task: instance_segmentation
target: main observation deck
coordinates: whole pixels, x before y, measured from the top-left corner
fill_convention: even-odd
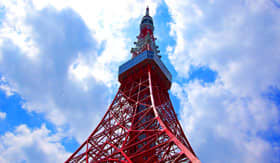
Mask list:
[[[134,74],[132,73],[137,73],[138,70],[144,67],[148,64],[151,64],[152,68],[158,75],[164,85],[167,89],[170,89],[172,80],[172,76],[171,74],[158,56],[159,55],[155,55],[153,51],[149,51],[147,50],[145,51],[123,64],[119,67],[119,81],[122,83],[128,76]]]

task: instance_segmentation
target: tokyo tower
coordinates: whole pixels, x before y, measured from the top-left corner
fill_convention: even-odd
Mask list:
[[[200,162],[187,139],[177,118],[168,93],[171,86],[172,76],[161,60],[159,53],[158,47],[155,43],[153,19],[149,14],[149,8],[146,8],[146,15],[142,18],[140,26],[140,33],[137,37],[137,41],[135,43],[135,47],[131,49],[132,57],[131,59],[119,67],[119,74],[118,79],[121,84],[115,97],[101,121],[96,128],[80,147],[69,157],[66,163],[74,163],[78,162],[91,163],[95,162],[99,163],[103,162],[124,163],[173,162],[200,163]]]

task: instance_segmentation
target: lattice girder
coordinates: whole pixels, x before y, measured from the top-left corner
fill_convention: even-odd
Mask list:
[[[131,75],[126,81],[122,83],[112,103],[99,124],[93,132],[75,153],[66,161],[67,163],[82,162],[90,163],[91,162],[199,162],[185,136],[177,118],[168,94],[168,89],[162,89],[160,82],[155,76],[152,65],[149,65],[138,71],[135,75]]]

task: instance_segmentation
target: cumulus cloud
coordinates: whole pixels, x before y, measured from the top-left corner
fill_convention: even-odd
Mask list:
[[[44,114],[48,120],[58,126],[68,125],[75,136],[80,140],[87,135],[96,123],[96,120],[100,118],[99,113],[102,113],[104,108],[107,106],[108,90],[106,86],[102,83],[98,82],[91,76],[84,78],[82,82],[71,78],[71,67],[77,67],[79,63],[74,64],[78,58],[84,58],[89,62],[93,62],[97,55],[97,44],[87,27],[79,15],[70,9],[66,9],[59,11],[51,7],[39,11],[33,10],[26,11],[28,13],[24,19],[24,26],[29,29],[28,38],[30,38],[38,50],[35,54],[31,56],[14,41],[18,38],[5,37],[1,37],[1,60],[0,69],[1,73],[5,78],[11,88],[17,93],[26,101],[23,106],[26,110]],[[3,22],[3,26],[2,30],[9,27],[8,20]]]
[[[0,137],[0,162],[27,162],[34,163],[41,162],[45,163],[54,162],[63,162],[69,154],[65,150],[60,141],[62,137],[59,135],[51,135],[49,131],[44,124],[40,128],[32,130],[25,125],[21,125],[16,127],[15,131],[11,132],[7,132]]]
[[[117,85],[117,80],[116,82],[118,66],[130,57],[129,51],[130,50],[128,42],[131,43],[135,40],[130,40],[131,38],[127,37],[127,29],[135,19],[139,20],[140,16],[144,16],[145,8],[148,4],[151,9],[151,14],[154,15],[158,4],[162,0],[133,0],[135,1],[127,0],[118,0],[120,1],[105,0],[101,1],[97,0],[84,0],[80,1],[72,0],[61,0],[55,1],[47,0],[41,1],[31,0],[32,4],[37,10],[41,10],[47,6],[52,6],[58,10],[61,10],[66,8],[70,8],[72,9],[81,16],[87,26],[91,31],[92,36],[96,39],[97,43],[103,48],[101,53],[97,56],[94,64],[86,65],[88,67],[93,71],[88,75],[92,75],[96,80],[104,82],[107,86],[111,87]],[[135,38],[135,35],[131,36]],[[138,23],[134,25],[138,25]]]
[[[62,0],[54,1],[29,1],[1,1],[0,6],[4,8],[0,31],[0,73],[5,79],[4,84],[1,84],[1,89],[5,91],[8,96],[16,93],[20,95],[24,100],[23,108],[30,112],[34,112],[42,114],[51,122],[58,127],[64,127],[69,128],[69,135],[74,136],[80,141],[86,137],[95,125],[107,108],[109,101],[109,93],[113,92],[107,87],[117,86],[117,73],[118,67],[125,59],[129,58],[129,48],[126,46],[128,39],[124,30],[129,24],[128,22],[143,15],[146,5],[139,1],[66,1]],[[152,9],[152,14],[154,14],[158,1],[149,1],[149,5]]]
[[[280,69],[279,46],[280,41],[279,18],[279,10],[270,1],[234,1],[229,4],[225,1],[172,1],[166,0],[173,19],[171,34],[176,40],[176,46],[169,48],[169,58],[181,78],[188,78],[191,66],[200,67],[208,67],[217,73],[217,80],[209,85],[197,80],[189,83],[175,83],[172,88],[172,93],[176,95],[180,100],[182,121],[194,147],[202,161],[209,162],[251,162],[278,162],[280,153],[279,148],[279,144],[272,139],[268,138],[270,134],[280,135],[279,128],[279,109],[275,103],[264,96],[268,92],[273,88],[280,89],[280,76],[277,71]]]
[[[203,85],[198,80],[181,86],[175,82],[171,92],[176,95],[181,101],[181,110],[180,115],[182,117],[182,123],[190,140],[202,161],[215,162],[222,162],[225,160],[231,160],[227,162],[236,162],[240,161],[247,162],[255,162],[262,161],[275,162],[277,158],[275,157],[279,152],[276,146],[260,136],[261,134],[269,132],[276,132],[280,129],[277,126],[279,119],[279,113],[275,105],[268,101],[256,98],[241,98],[235,95],[229,90],[225,89],[222,83],[217,81],[215,83]]]
[[[278,18],[279,14],[278,8],[276,8],[270,3],[266,1],[246,1],[246,3],[234,2],[230,5],[222,1],[215,1],[211,3],[204,3],[190,1],[182,5],[168,1],[169,6],[175,22],[172,26],[172,33],[177,39],[177,43],[176,47],[169,57],[175,68],[183,77],[188,75],[190,66],[208,66],[213,70],[218,71],[226,87],[236,91],[241,94],[248,93],[259,93],[265,90],[268,86],[273,85],[279,87],[280,74],[276,72],[279,67],[278,63],[279,59],[278,54],[280,50],[278,45],[280,41],[279,32],[278,28],[279,24]],[[235,85],[240,85],[244,88],[239,89]],[[188,16],[183,18],[182,13]],[[257,67],[259,72],[254,72]],[[184,64],[186,60],[190,64]]]
[[[26,110],[44,114],[50,121],[58,126],[65,125],[69,125],[72,133],[81,141],[89,133],[108,105],[108,95],[113,92],[107,87],[117,86],[117,73],[118,67],[124,60],[129,58],[129,50],[126,46],[128,39],[124,30],[129,24],[128,22],[143,15],[145,6],[141,1],[82,1],[35,1],[30,0],[26,1],[1,1],[0,4],[4,9],[4,16],[0,30],[0,72],[5,78],[8,84],[1,85],[1,89],[5,91],[8,96],[12,93],[17,93],[26,101],[23,106]],[[149,5],[152,9],[152,14],[154,14],[158,1],[149,1]]]
[[[6,113],[4,112],[0,112],[0,120],[4,120],[6,117]]]

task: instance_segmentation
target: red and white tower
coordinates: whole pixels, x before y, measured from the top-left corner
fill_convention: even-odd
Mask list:
[[[122,162],[135,163],[139,162],[143,163],[150,162],[187,162],[198,163],[200,162],[187,139],[177,118],[170,99],[168,92],[171,86],[172,76],[161,60],[155,42],[156,39],[153,34],[154,29],[152,17],[149,14],[149,8],[146,8],[146,15],[142,18],[140,26],[140,33],[135,43],[136,47],[131,49],[132,57],[131,59],[119,67],[119,81],[121,85],[112,103],[101,121],[96,128],[83,144],[70,156],[66,163],[83,162],[89,163],[94,162]]]

